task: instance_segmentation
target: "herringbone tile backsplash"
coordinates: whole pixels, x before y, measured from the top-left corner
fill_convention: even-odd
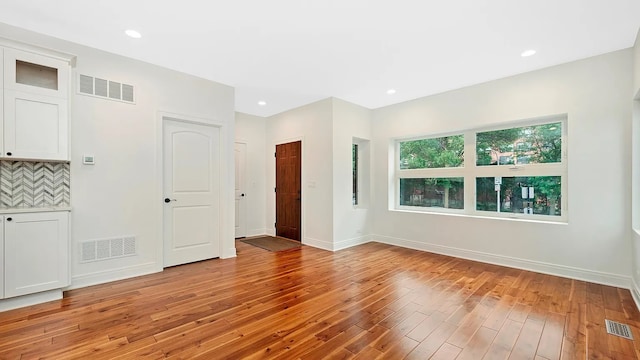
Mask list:
[[[37,207],[70,206],[70,163],[62,163],[20,161],[0,161],[0,208],[20,208]]]

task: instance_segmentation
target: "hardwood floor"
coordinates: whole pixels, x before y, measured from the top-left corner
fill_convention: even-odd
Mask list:
[[[0,359],[129,359],[133,358],[256,359],[526,359],[639,359],[640,343],[607,334],[604,325],[605,318],[629,324],[636,339],[640,339],[640,315],[628,290],[621,289],[373,243],[333,253],[308,247],[280,253],[272,253],[237,241],[238,257],[234,259],[213,260],[170,268],[161,273],[67,292],[63,300],[12,311],[0,313]]]

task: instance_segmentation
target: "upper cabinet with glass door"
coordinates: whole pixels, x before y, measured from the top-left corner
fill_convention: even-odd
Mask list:
[[[10,48],[4,48],[4,88],[17,91],[67,99],[69,92],[69,63],[65,61],[42,55]]]
[[[0,136],[0,157],[10,159],[24,159],[69,161],[68,133],[69,129],[68,108],[70,62],[56,57],[52,57],[30,51],[24,51],[8,47],[3,49],[3,103],[2,136]]]

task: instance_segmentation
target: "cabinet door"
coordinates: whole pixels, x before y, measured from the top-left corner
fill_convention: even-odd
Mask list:
[[[2,147],[3,139],[2,140],[3,127],[4,107],[3,105],[4,101],[4,93],[3,91],[4,87],[0,85],[0,151],[3,151]],[[0,47],[0,69],[3,69],[4,58],[3,55],[4,49]],[[0,84],[4,84],[4,75],[3,77],[4,72],[0,70]],[[0,153],[0,157],[4,154]]]
[[[2,260],[2,263],[0,265],[0,299],[4,299],[4,267],[5,269],[4,263],[5,265],[4,258],[5,260],[4,253],[4,217],[0,216],[0,260]]]
[[[69,64],[65,61],[29,52],[8,48],[4,48],[4,88],[36,94],[56,97],[68,99],[69,69]]]
[[[2,137],[3,157],[52,160],[68,160],[68,108],[67,101],[63,99],[9,90],[5,90],[4,99],[4,132]]]
[[[69,284],[69,249],[68,230],[69,224],[67,212],[11,214],[5,215],[4,227],[5,241],[5,298],[23,295],[65,287]]]

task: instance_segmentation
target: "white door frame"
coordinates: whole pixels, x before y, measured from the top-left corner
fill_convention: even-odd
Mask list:
[[[236,257],[235,249],[234,230],[233,188],[235,175],[233,171],[228,171],[229,167],[233,170],[233,160],[230,156],[233,152],[233,141],[230,142],[227,132],[228,126],[224,123],[213,119],[164,111],[158,111],[156,125],[156,178],[158,179],[156,193],[157,204],[156,209],[156,217],[158,222],[157,237],[156,261],[160,272],[164,267],[164,218],[163,214],[164,208],[164,188],[163,139],[163,123],[164,119],[200,125],[219,127],[220,131],[220,149],[219,199],[219,216],[220,258]]]
[[[247,151],[248,145],[247,141],[241,140],[235,140],[234,143],[234,165],[235,163],[235,145],[240,144],[244,145],[245,154],[245,158],[243,162],[244,168],[242,173],[243,175],[241,187],[245,195],[241,201],[244,203],[239,212],[241,218],[244,223],[244,234],[242,234],[242,237],[246,237],[248,235],[247,224],[248,195],[247,195]],[[234,233],[234,238],[238,235]],[[235,187],[235,178],[234,180],[234,189]],[[235,190],[234,195],[235,197]]]

